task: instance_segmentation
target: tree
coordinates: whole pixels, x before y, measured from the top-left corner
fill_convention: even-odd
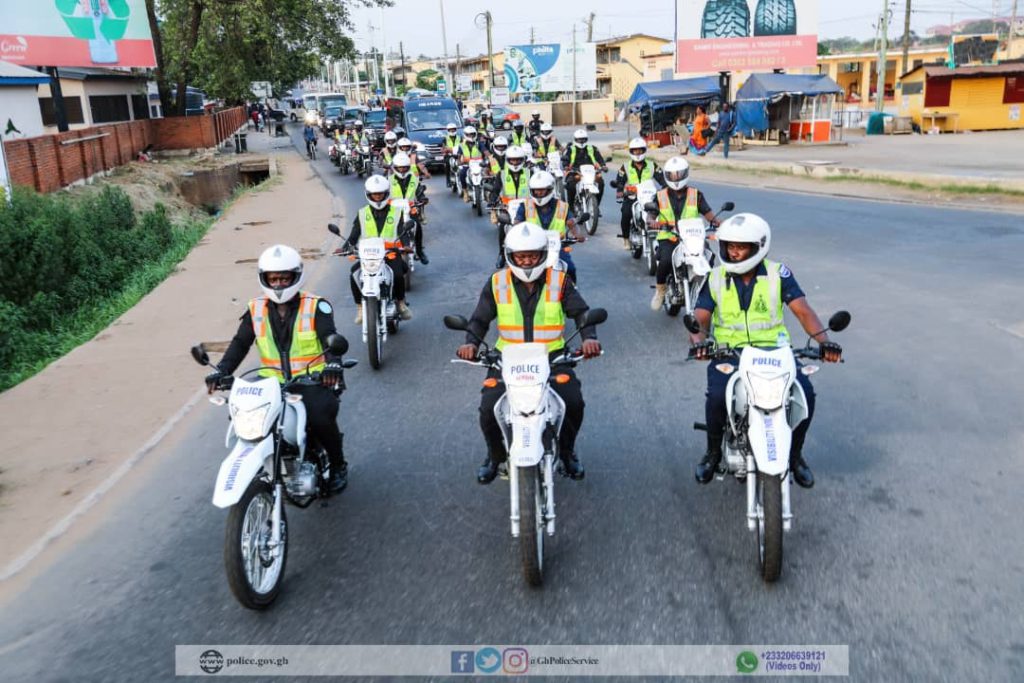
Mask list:
[[[429,90],[434,90],[437,82],[441,77],[441,73],[433,69],[427,69],[416,74],[416,87]]]
[[[157,54],[156,81],[165,113],[184,114],[186,86],[198,86],[210,96],[230,102],[240,102],[251,96],[250,83],[259,80],[271,81],[277,93],[304,77],[316,75],[323,61],[354,56],[354,41],[345,33],[352,30],[351,8],[355,6],[390,5],[392,0],[146,0],[147,12]],[[176,85],[177,101],[171,102],[171,83]]]
[[[823,42],[819,42],[817,48],[817,56],[826,56],[832,53],[831,52],[830,48],[827,44]]]

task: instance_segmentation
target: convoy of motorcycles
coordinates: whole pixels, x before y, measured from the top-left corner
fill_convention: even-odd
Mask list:
[[[288,391],[292,385],[319,381],[315,373],[307,373],[280,385],[276,379],[256,377],[257,367],[237,377],[225,377],[220,388],[230,394],[211,397],[212,404],[228,407],[231,418],[225,443],[230,450],[219,471],[213,505],[229,509],[224,554],[229,586],[240,603],[251,609],[264,609],[275,600],[283,580],[288,542],[285,502],[301,509],[328,497],[329,462],[322,448],[306,437],[306,416],[301,397]],[[759,572],[765,581],[776,581],[782,570],[783,532],[791,530],[793,519],[788,455],[792,430],[808,416],[807,399],[795,376],[819,371],[819,366],[795,362],[821,358],[809,339],[805,348],[793,349],[782,339],[775,348],[717,346],[709,357],[714,360],[738,359],[738,365],[719,363],[715,368],[729,376],[726,400],[728,419],[718,480],[731,476],[745,485],[747,526],[756,533]],[[529,585],[542,585],[544,568],[544,538],[555,533],[555,473],[561,469],[557,443],[566,407],[549,383],[567,381],[563,368],[576,367],[583,355],[570,347],[576,331],[561,354],[550,358],[544,343],[510,344],[500,353],[478,338],[480,352],[477,361],[453,361],[499,371],[506,391],[494,408],[509,456],[500,473],[509,481],[510,532],[519,542],[522,570]],[[408,291],[415,265],[410,246],[423,208],[419,201],[390,200],[401,209],[398,246],[387,246],[380,237],[362,237],[353,249],[334,252],[360,262],[353,275],[362,294],[362,337],[372,369],[382,368],[387,337],[398,332],[401,318],[391,290],[395,273],[388,262],[404,259]],[[664,310],[671,317],[683,312],[684,327],[693,334],[702,331],[693,314],[697,298],[716,262],[715,229],[702,217],[678,220]],[[466,191],[472,211],[479,217],[490,207],[497,230],[507,230],[523,199],[488,205],[493,179],[485,169],[485,158],[466,159],[463,186],[457,157],[445,157],[446,185],[457,196]],[[654,180],[622,188],[626,198],[634,200],[629,235],[630,254],[653,276],[658,262],[658,229],[647,220],[658,211]],[[596,232],[599,213],[596,168],[585,165],[580,168],[573,214],[590,235]],[[331,143],[328,156],[343,174],[371,175],[382,158],[367,146],[337,141]],[[558,152],[530,161],[531,166],[549,171],[556,177],[556,196],[565,200],[565,175]],[[551,232],[546,266],[559,268],[561,249],[576,240]],[[849,326],[850,314],[842,310],[831,317],[827,329],[838,332]],[[469,322],[462,316],[448,315],[443,319],[447,328],[466,333]],[[608,313],[598,307],[587,312],[586,325],[605,323]],[[330,352],[342,356],[349,348],[343,337],[329,339]],[[200,365],[211,365],[205,349],[197,345],[191,353]],[[718,213],[733,211],[734,202],[725,202]],[[330,224],[329,231],[341,237],[339,226]],[[350,358],[342,364],[347,369],[357,364]]]

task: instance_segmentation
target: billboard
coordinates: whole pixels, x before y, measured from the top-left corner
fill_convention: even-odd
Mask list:
[[[592,43],[577,43],[575,47],[571,44],[544,44],[507,46],[504,51],[504,70],[509,93],[584,91],[596,89],[596,45]],[[575,70],[575,88],[573,81]]]
[[[145,4],[146,0],[41,0],[38,4],[19,0],[0,0],[0,60],[32,66],[85,66],[154,67],[156,63]]]
[[[818,0],[683,0],[678,7],[677,72],[757,71],[815,66],[817,56]]]

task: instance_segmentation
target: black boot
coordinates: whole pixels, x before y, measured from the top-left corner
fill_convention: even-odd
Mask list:
[[[429,260],[422,246],[417,248],[415,256],[423,265],[429,265]]]
[[[813,487],[814,483],[814,478],[812,472],[804,460],[800,451],[792,451],[790,458],[790,470],[796,483],[803,488],[809,489]]]
[[[331,475],[328,484],[329,493],[333,495],[339,493],[345,489],[347,485],[348,470],[347,463],[344,457],[343,444],[343,433],[340,437],[341,452],[338,458],[331,458],[330,467]]]
[[[484,485],[491,483],[498,474],[499,465],[507,459],[507,457],[504,452],[497,454],[493,451],[489,451],[488,456],[477,471],[477,482]]]
[[[703,484],[709,483],[713,478],[719,466],[722,456],[721,444],[722,440],[722,435],[714,435],[709,432],[707,435],[707,450],[703,458],[697,466],[695,470],[695,478],[698,483]]]
[[[569,455],[561,457],[559,472],[573,480],[577,481],[585,478],[585,470],[575,453],[570,453]]]

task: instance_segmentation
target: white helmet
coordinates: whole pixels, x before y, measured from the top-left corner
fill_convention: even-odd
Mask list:
[[[574,133],[573,137],[574,143],[577,147],[581,149],[585,147],[588,141],[588,136],[587,132],[583,129],[577,129]]]
[[[373,207],[377,209],[382,209],[389,203],[390,185],[387,179],[380,175],[372,175],[365,181],[364,188],[365,193],[368,203]],[[375,194],[384,194],[383,200],[375,200],[370,196]]]
[[[647,143],[643,138],[638,136],[630,140],[628,147],[630,156],[634,162],[639,162],[644,161],[647,150]]]
[[[671,158],[667,161],[663,170],[666,183],[671,189],[679,191],[687,186],[689,174],[689,163],[679,155]]]
[[[739,213],[725,220],[717,230],[717,238],[720,244],[720,253],[723,266],[727,272],[737,274],[747,273],[757,266],[769,253],[771,238],[771,230],[769,225],[763,218],[751,213]],[[733,242],[742,243],[748,243],[756,247],[754,253],[748,258],[742,261],[735,262],[729,261],[728,250],[728,244]]]
[[[411,160],[407,153],[399,151],[392,159],[392,167],[397,178],[405,179],[411,174]]]
[[[469,142],[474,142],[477,135],[477,131],[475,127],[471,126],[466,126],[463,130],[464,135],[465,139]]]
[[[540,116],[540,111],[537,109],[533,109],[531,113],[531,116],[535,118],[539,118]]]
[[[523,148],[518,145],[511,145],[506,152],[506,162],[510,171],[518,171],[522,169],[526,159],[526,154]]]
[[[360,119],[355,119],[354,124],[353,124],[356,129],[361,129],[364,125],[362,120]]]
[[[455,123],[449,123],[446,127],[446,131],[451,135],[455,135],[457,131],[457,127]]]
[[[543,137],[547,138],[552,135],[553,129],[550,123],[545,122],[541,125],[540,130]]]
[[[501,157],[505,156],[508,148],[508,140],[503,136],[497,136],[492,143],[492,149],[496,156]]]
[[[396,134],[392,131],[387,131],[384,136],[384,140],[387,146],[394,147],[398,139]]]
[[[280,304],[290,301],[299,291],[304,281],[303,265],[301,257],[295,249],[289,246],[279,244],[270,247],[263,252],[258,260],[258,273],[260,284],[265,294],[270,300]],[[295,275],[290,286],[282,288],[271,287],[266,278],[266,275],[274,272],[290,272]]]
[[[529,185],[529,190],[532,198],[537,205],[543,206],[549,203],[555,196],[555,180],[553,175],[546,171],[538,171],[530,178]]]
[[[504,242],[506,261],[514,276],[524,282],[532,282],[536,280],[544,273],[547,259],[548,243],[546,231],[538,225],[522,222],[509,228]],[[539,258],[537,264],[529,268],[523,268],[516,265],[512,255],[518,252],[539,252]]]
[[[513,128],[518,129],[523,129],[525,126],[525,122],[520,118],[521,119],[516,119],[512,121]]]
[[[398,148],[403,151],[408,152],[412,150],[413,144],[411,140],[406,137],[404,137],[398,140]]]

